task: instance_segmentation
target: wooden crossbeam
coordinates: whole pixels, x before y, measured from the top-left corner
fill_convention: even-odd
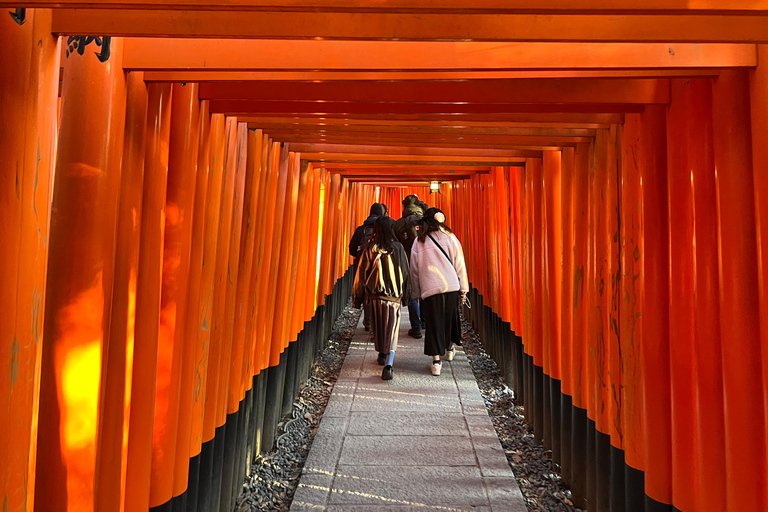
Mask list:
[[[433,14],[409,13],[279,12],[174,10],[57,9],[53,17],[53,33],[61,35],[106,35],[115,36],[289,39],[311,39],[316,38],[345,40],[484,41],[640,42],[768,42],[768,16],[749,14],[692,14],[684,16],[669,14]]]
[[[447,148],[436,145],[431,147],[396,147],[377,145],[310,143],[295,143],[290,146],[292,151],[301,152],[302,158],[306,158],[323,159],[331,159],[348,161],[357,160],[369,160],[374,158],[393,161],[428,161],[441,160],[454,162],[470,160],[480,162],[502,161],[507,162],[524,162],[526,158],[534,158],[540,156],[540,152],[509,149],[495,150],[482,150],[470,148]]]
[[[475,80],[498,79],[561,78],[690,78],[717,77],[721,71],[719,67],[674,69],[670,68],[628,69],[572,70],[473,71],[290,71],[150,71],[145,73],[145,82],[198,82],[203,83],[241,81],[261,82],[265,81],[356,80]]]
[[[378,0],[374,3],[363,0],[226,0],[214,2],[206,0],[16,0],[12,1],[0,1],[0,7],[61,8],[139,9],[196,10],[230,11],[267,10],[272,11],[329,10],[349,12],[385,12],[390,10],[425,13],[432,12],[489,12],[564,13],[619,13],[623,12],[656,13],[670,12],[680,14],[706,12],[756,12],[768,10],[768,0],[698,0],[694,2],[687,0],[600,0],[519,0],[512,2],[505,0]]]
[[[287,114],[273,115],[242,115],[237,118],[242,122],[257,122],[261,119],[268,118],[290,120],[301,120],[343,124],[362,123],[377,124],[383,123],[404,124],[435,123],[464,126],[468,123],[497,123],[503,126],[546,126],[541,123],[562,123],[574,127],[603,128],[611,124],[621,124],[624,120],[623,114],[617,113],[488,113],[468,114],[454,113],[432,114],[342,114],[327,114],[314,114],[292,115]]]
[[[547,79],[412,81],[354,81],[300,82],[281,81],[258,83],[236,82],[200,84],[200,99],[225,100],[354,102],[387,102],[454,103],[458,102],[492,104],[514,103],[518,104],[539,103],[616,103],[665,104],[669,102],[669,81],[664,79]]]
[[[513,146],[528,147],[570,146],[580,143],[586,143],[591,142],[591,137],[528,136],[504,135],[482,135],[444,134],[415,136],[404,134],[370,133],[299,133],[270,131],[269,135],[282,142],[319,142],[323,141],[340,143],[383,144],[389,145],[400,144],[407,145],[416,143],[421,144],[462,146],[495,147],[509,147]]]
[[[409,132],[438,130],[442,132],[457,130],[476,130],[480,133],[492,133],[496,130],[503,130],[503,133],[518,134],[546,134],[546,130],[558,129],[567,130],[575,130],[571,135],[594,135],[593,130],[601,128],[609,128],[610,123],[590,122],[553,122],[532,120],[528,122],[500,121],[462,121],[446,119],[442,120],[398,120],[339,118],[268,117],[245,117],[239,118],[239,122],[245,122],[253,129],[262,128],[268,130],[274,127],[278,129],[340,129],[354,131],[398,131],[403,130]]]
[[[291,71],[304,73],[322,71],[349,72],[355,70],[375,72],[477,72],[582,70],[587,71],[621,69],[632,70],[653,69],[708,69],[757,66],[757,54],[755,44],[617,43],[548,43],[520,42],[516,43],[450,42],[294,40],[290,41],[231,39],[209,39],[129,38],[125,41],[124,68],[131,70],[158,71],[165,70],[190,72],[195,71]]]
[[[529,127],[477,126],[455,126],[451,127],[439,126],[399,125],[353,125],[347,126],[336,124],[329,125],[319,124],[312,124],[296,125],[276,123],[247,123],[250,129],[263,129],[266,133],[271,133],[316,134],[324,133],[347,134],[351,135],[377,133],[398,134],[407,134],[412,136],[453,134],[464,135],[494,135],[546,137],[594,137],[596,130],[585,128],[551,128]]]
[[[473,104],[451,103],[414,103],[338,102],[266,101],[210,100],[210,112],[237,116],[262,115],[345,114],[454,114],[458,113],[477,114],[521,113],[641,113],[645,104],[634,101],[630,103],[533,103],[520,104],[510,103],[503,104],[493,103]]]

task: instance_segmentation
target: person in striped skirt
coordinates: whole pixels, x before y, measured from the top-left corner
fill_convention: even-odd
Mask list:
[[[400,311],[402,305],[407,305],[410,299],[410,284],[408,260],[403,247],[393,232],[394,220],[388,217],[381,217],[375,221],[371,240],[362,251],[353,287],[353,297],[354,307],[359,307],[366,299],[370,305],[371,317],[371,326],[375,347],[378,352],[378,363],[384,366],[381,378],[390,381],[393,377],[393,364],[398,342],[398,333],[400,325]]]

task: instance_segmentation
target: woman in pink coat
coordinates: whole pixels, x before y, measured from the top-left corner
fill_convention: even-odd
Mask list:
[[[459,303],[469,290],[464,256],[460,242],[445,223],[445,214],[437,208],[429,208],[425,213],[419,229],[418,237],[412,248],[410,258],[410,270],[412,295],[421,299],[421,307],[426,319],[426,329],[424,353],[432,357],[431,371],[433,375],[441,375],[441,357],[447,354],[447,359],[452,361],[455,350],[455,345],[460,343],[460,328],[458,314]]]

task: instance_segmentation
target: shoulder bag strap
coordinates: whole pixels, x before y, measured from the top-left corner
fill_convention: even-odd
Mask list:
[[[431,234],[428,233],[427,235],[439,249],[452,265],[453,265],[453,263],[451,259],[447,253],[437,241],[433,238]]]

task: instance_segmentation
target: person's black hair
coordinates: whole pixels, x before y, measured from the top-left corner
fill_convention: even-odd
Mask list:
[[[387,252],[391,252],[393,249],[393,242],[397,241],[393,228],[395,223],[395,220],[389,217],[381,216],[375,222],[373,226],[373,232],[371,238],[371,243],[377,246]]]
[[[444,223],[445,215],[439,208],[428,208],[425,213],[420,223],[418,233],[418,241],[424,243],[427,237],[428,233],[434,232],[440,230],[444,231],[448,233],[452,233],[452,230]]]
[[[373,203],[370,209],[370,211],[369,215],[382,216],[386,214],[386,206],[380,203]]]

